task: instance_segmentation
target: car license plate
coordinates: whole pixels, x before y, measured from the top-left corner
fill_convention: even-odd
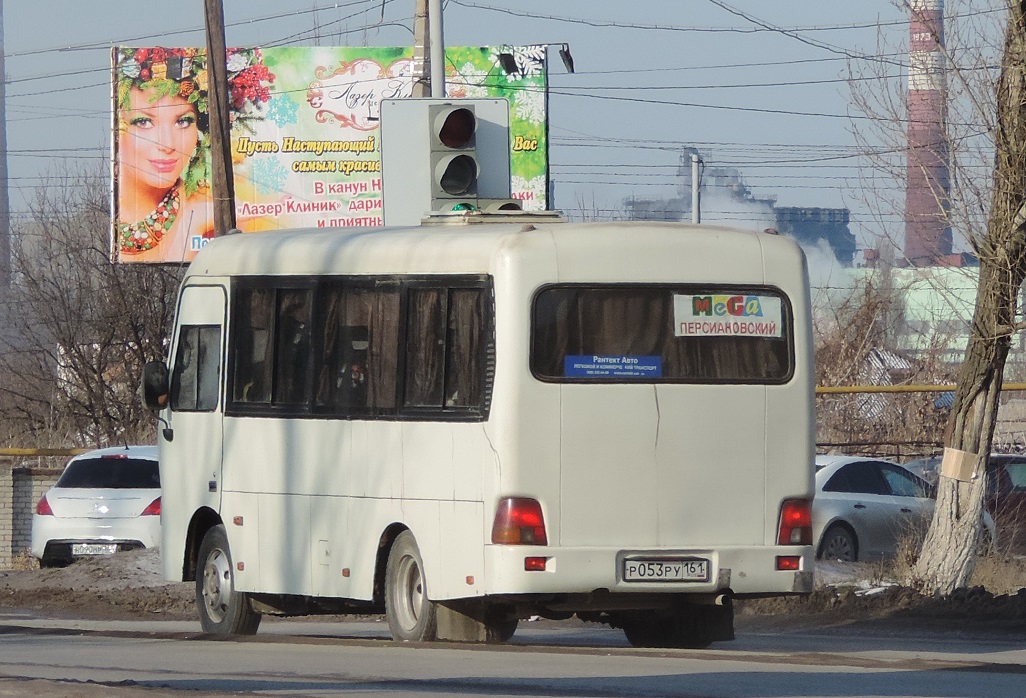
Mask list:
[[[623,579],[627,582],[675,582],[708,581],[709,577],[709,561],[705,559],[686,558],[668,559],[653,559],[637,558],[623,560]]]
[[[72,554],[77,556],[98,555],[105,555],[117,552],[118,544],[72,544]]]

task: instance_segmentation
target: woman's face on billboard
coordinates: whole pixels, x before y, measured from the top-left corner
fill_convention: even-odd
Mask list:
[[[153,91],[132,88],[129,97],[129,107],[121,112],[121,118],[127,126],[119,139],[120,178],[135,178],[138,184],[156,189],[169,189],[179,178],[190,160],[198,142],[197,112],[193,104],[179,96],[163,96],[152,102]]]

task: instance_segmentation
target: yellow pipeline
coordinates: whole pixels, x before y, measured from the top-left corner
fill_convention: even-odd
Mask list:
[[[816,386],[816,394],[878,393],[940,392],[954,392],[958,387],[952,383],[947,385],[893,385],[875,386],[871,385],[849,386]],[[1006,383],[1002,385],[1001,391],[1017,391],[1026,390],[1026,383]]]
[[[817,395],[836,394],[873,393],[953,392],[958,388],[953,384],[934,385],[890,385],[878,386],[870,385],[848,386],[817,386],[815,390]],[[0,448],[0,457],[5,456],[74,456],[92,449],[83,448],[49,449],[17,448]],[[1026,391],[1026,383],[1006,383],[1002,385],[1001,391]]]
[[[80,454],[92,449],[80,448],[0,448],[0,456],[71,456]]]

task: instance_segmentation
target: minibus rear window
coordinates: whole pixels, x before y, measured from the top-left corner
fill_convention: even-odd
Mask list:
[[[531,369],[538,379],[561,382],[650,383],[784,383],[792,377],[794,359],[791,309],[786,298],[776,289],[744,287],[644,286],[630,285],[584,286],[548,286],[536,295],[532,316]]]

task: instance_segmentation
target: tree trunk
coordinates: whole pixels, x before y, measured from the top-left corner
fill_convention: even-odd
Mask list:
[[[985,261],[981,261],[979,286],[972,331],[958,382],[958,388],[949,423],[946,444],[949,448],[980,454],[983,459],[990,452],[1005,361],[1009,347],[1009,333],[997,330],[997,318],[1014,318],[1015,290],[1009,298],[1006,273]],[[926,593],[947,595],[958,588],[967,586],[974,569],[982,523],[986,490],[985,461],[980,461],[975,478],[967,482],[944,476],[940,477],[933,519],[923,544],[922,551],[912,570],[912,583]],[[999,323],[1007,328],[1009,322]]]
[[[979,284],[971,332],[948,427],[947,447],[979,454],[982,460],[975,478],[967,482],[941,476],[933,520],[909,581],[927,593],[946,594],[967,585],[974,569],[986,493],[985,460],[991,449],[1004,367],[1015,325],[1016,297],[1026,275],[1026,0],[1010,0],[1000,78],[997,85],[997,117],[993,137],[995,157],[992,197],[986,233],[979,246],[980,267]]]

